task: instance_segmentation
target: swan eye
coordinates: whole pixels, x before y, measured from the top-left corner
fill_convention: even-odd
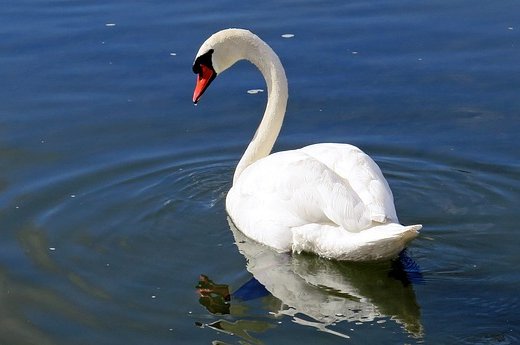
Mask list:
[[[200,74],[202,70],[202,65],[211,68],[209,69],[213,69],[212,59],[212,55],[214,51],[212,48],[205,53],[197,57],[195,61],[194,62],[192,69],[195,74]]]

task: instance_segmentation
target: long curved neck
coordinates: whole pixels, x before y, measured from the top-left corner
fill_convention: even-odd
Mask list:
[[[234,174],[233,183],[235,183],[242,172],[251,164],[260,159],[269,155],[279,134],[283,121],[286,109],[288,94],[288,89],[286,76],[282,65],[278,57],[270,47],[256,36],[247,40],[246,48],[243,52],[244,58],[252,62],[261,72],[267,84],[268,98],[267,105],[262,119],[253,138],[239,162]]]

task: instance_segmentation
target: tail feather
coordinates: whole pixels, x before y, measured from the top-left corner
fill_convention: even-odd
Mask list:
[[[296,252],[312,252],[324,257],[332,259],[354,261],[365,261],[384,260],[394,258],[405,248],[406,244],[415,238],[423,225],[417,225],[405,226],[395,223],[389,223],[375,226],[357,233],[351,233],[340,227],[331,226],[316,224],[308,224],[304,226],[292,229],[293,233],[293,239],[292,250]]]
[[[419,235],[419,231],[423,226],[419,224],[415,225],[405,226],[395,223],[390,223],[373,227],[367,230],[363,231],[367,236],[367,241],[374,242],[374,243],[387,240],[391,241],[395,241],[397,240],[403,242],[403,246],[404,245]]]

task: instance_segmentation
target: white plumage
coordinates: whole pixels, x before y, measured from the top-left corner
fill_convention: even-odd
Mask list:
[[[239,163],[235,173],[233,185],[226,198],[226,208],[230,217],[239,230],[252,239],[281,251],[312,252],[330,259],[362,261],[386,259],[396,256],[410,240],[416,237],[422,225],[404,226],[399,224],[394,205],[392,193],[377,164],[357,147],[351,145],[326,143],[311,145],[300,149],[269,154],[281,128],[287,100],[287,83],[282,65],[270,47],[249,31],[237,29],[227,29],[214,34],[202,46],[193,65],[199,77],[194,97],[195,103],[214,77],[239,60],[246,59],[255,64],[265,77],[268,88],[268,103],[260,126]],[[209,69],[215,74],[204,78],[201,71]]]
[[[420,226],[404,227],[398,223],[391,191],[379,168],[371,158],[356,147],[348,144],[332,144],[328,143],[308,146],[298,150],[277,152],[257,161],[246,168],[227,195],[226,206],[228,213],[235,224],[246,236],[281,251],[309,251],[328,258],[343,260],[374,260],[392,257],[399,253],[408,241],[415,237]]]

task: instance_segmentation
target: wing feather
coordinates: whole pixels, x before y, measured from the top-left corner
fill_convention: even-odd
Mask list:
[[[382,174],[373,161],[358,149],[348,144],[331,154],[330,147],[321,148],[315,145],[299,150],[278,152],[256,162],[244,170],[240,177],[227,195],[227,210],[233,221],[247,236],[281,250],[287,250],[292,240],[291,229],[312,223],[339,226],[351,232],[358,232],[369,227],[374,220],[382,221],[392,215],[374,201],[379,195],[386,196],[389,192],[388,186],[381,182]]]
[[[301,149],[330,168],[332,170],[349,182],[352,188],[359,196],[370,210],[372,220],[380,223],[391,222],[398,222],[391,190],[380,169],[374,161],[366,154],[358,148],[352,145],[346,144],[338,144],[326,143],[307,146]]]

